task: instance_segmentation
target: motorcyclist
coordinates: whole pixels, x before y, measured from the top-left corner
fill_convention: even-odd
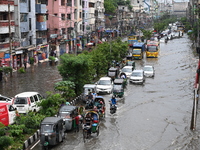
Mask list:
[[[110,106],[115,105],[116,106],[117,105],[117,101],[114,95],[113,95],[111,99],[110,100]]]

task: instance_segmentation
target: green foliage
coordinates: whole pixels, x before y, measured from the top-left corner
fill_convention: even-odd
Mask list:
[[[40,111],[40,114],[46,116],[46,117],[53,116],[56,114],[57,114],[57,113],[59,109],[61,104],[65,103],[67,101],[60,95],[62,94],[56,93],[58,94],[54,94],[51,92],[47,92],[47,98],[42,100],[38,105],[42,107]]]
[[[14,142],[12,137],[6,136],[0,136],[0,146],[1,150],[5,150],[6,149]]]
[[[56,58],[53,56],[49,56],[49,60],[54,61],[55,61]]]
[[[25,73],[25,71],[24,67],[20,67],[22,68],[19,68],[18,72],[21,73]]]
[[[104,3],[105,13],[110,14],[116,13],[115,12],[117,8],[116,2],[113,0],[108,0],[104,1]]]
[[[9,132],[11,136],[16,137],[24,136],[23,135],[23,130],[25,127],[24,123],[23,125],[17,125],[13,124],[15,125],[9,125],[9,129],[8,132]]]
[[[28,59],[30,60],[30,64],[33,65],[34,63],[34,59],[35,58],[31,57]]]
[[[152,35],[152,31],[151,30],[147,30],[141,29],[141,30],[143,33],[144,38],[148,40],[149,39],[150,39]]]
[[[5,74],[10,73],[13,71],[12,67],[6,67],[8,66],[2,68],[2,69]]]
[[[4,124],[0,122],[0,136],[6,135],[5,134],[5,128],[6,128]]]
[[[54,88],[56,92],[57,91],[61,92],[63,98],[67,99],[71,99],[70,98],[75,96],[75,84],[73,82],[69,81],[61,81],[56,83],[55,84]]]
[[[60,66],[59,64],[58,69],[64,81],[70,81],[74,83],[76,88],[75,87],[75,92],[77,95],[81,93],[79,92],[82,91],[83,85],[86,83],[91,82],[91,81],[93,78],[94,72],[93,65],[92,61],[91,56],[84,53],[83,53],[76,56],[68,54],[65,54],[60,57],[61,61]]]

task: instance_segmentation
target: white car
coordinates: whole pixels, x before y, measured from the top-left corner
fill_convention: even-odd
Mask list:
[[[155,71],[153,66],[147,65],[143,67],[145,77],[154,77],[155,75]]]
[[[128,79],[129,77],[130,79],[130,75],[132,74],[134,68],[132,67],[134,66],[124,66],[121,71],[121,73],[125,73]]]
[[[134,83],[143,84],[145,81],[144,71],[142,70],[134,70],[131,75],[130,78],[129,82]]]
[[[10,97],[4,96],[0,94],[0,103],[12,103],[12,98]]]
[[[97,95],[99,93],[108,93],[108,94],[112,93],[113,89],[113,82],[111,78],[109,77],[101,77],[97,83],[96,84],[96,91]]]

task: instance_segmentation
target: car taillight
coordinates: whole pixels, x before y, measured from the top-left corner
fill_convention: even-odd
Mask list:
[[[30,107],[31,105],[30,98],[28,98],[28,103]]]

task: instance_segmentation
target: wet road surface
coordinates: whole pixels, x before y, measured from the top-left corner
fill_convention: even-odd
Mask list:
[[[190,124],[193,101],[193,88],[198,58],[199,57],[194,56],[191,48],[191,44],[186,35],[183,38],[170,40],[167,44],[161,43],[160,49],[160,54],[159,58],[145,58],[142,60],[135,60],[137,69],[141,68],[146,64],[155,66],[155,78],[146,78],[145,85],[139,85],[129,84],[125,92],[124,99],[118,99],[118,109],[116,114],[110,116],[108,101],[111,97],[111,95],[103,95],[106,100],[106,117],[100,122],[100,132],[99,136],[94,135],[84,143],[82,137],[82,132],[76,133],[74,131],[68,132],[64,142],[52,148],[54,150],[90,150],[94,149],[101,150],[163,150],[198,150],[200,146],[199,143],[200,124],[195,131],[190,131]],[[37,71],[37,78],[34,74],[30,79],[24,74],[22,79],[12,80],[12,87],[8,86],[8,82],[1,85],[6,85],[5,89],[1,89],[0,93],[11,96],[24,90],[33,90],[45,92],[54,89],[50,86],[55,82],[61,80],[61,77],[57,74],[56,67],[52,67],[46,64],[47,69],[43,72]],[[34,148],[34,150],[39,150],[43,148],[39,145]],[[28,81],[24,81],[24,78],[29,79]],[[7,90],[12,90],[11,94]]]

